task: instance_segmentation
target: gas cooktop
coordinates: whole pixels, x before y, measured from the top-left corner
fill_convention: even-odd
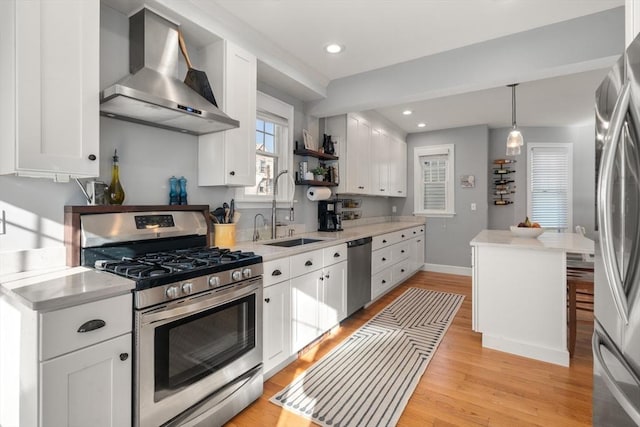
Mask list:
[[[202,247],[155,252],[133,257],[124,257],[118,260],[99,260],[94,263],[97,269],[108,271],[132,279],[136,281],[136,290],[140,290],[207,275],[240,268],[262,262],[262,257],[252,252],[232,251],[215,247]]]

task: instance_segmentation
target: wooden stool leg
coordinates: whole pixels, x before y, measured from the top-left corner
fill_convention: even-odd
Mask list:
[[[568,347],[571,358],[574,354],[576,339],[577,318],[576,307],[576,285],[573,281],[569,281],[568,286],[569,287],[568,292],[569,303],[568,312],[568,321],[569,327],[568,340],[569,340]]]

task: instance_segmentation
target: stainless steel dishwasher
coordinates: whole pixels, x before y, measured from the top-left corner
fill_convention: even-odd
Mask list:
[[[347,274],[347,315],[349,316],[362,307],[367,303],[371,301],[371,255],[372,237],[367,237],[347,242],[348,251]]]

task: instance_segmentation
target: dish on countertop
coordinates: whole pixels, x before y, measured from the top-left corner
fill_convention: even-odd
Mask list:
[[[510,226],[510,231],[514,236],[521,237],[536,238],[544,232],[543,228],[524,227]]]

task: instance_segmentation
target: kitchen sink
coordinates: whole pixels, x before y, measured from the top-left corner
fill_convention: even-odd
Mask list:
[[[294,239],[287,240],[274,242],[270,243],[266,243],[265,245],[282,247],[291,247],[323,241],[322,239],[302,238],[298,238]]]

